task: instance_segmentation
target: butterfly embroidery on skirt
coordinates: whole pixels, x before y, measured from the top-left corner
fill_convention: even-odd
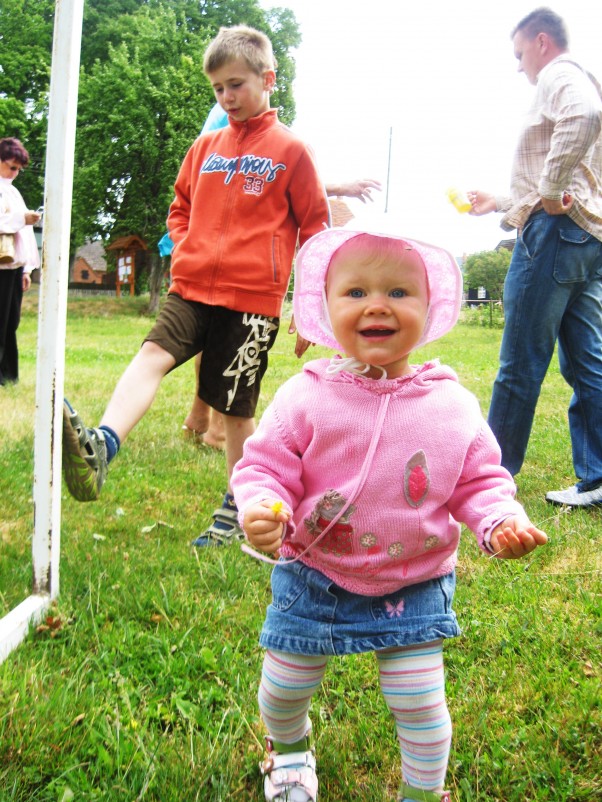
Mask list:
[[[386,614],[388,618],[396,618],[400,617],[404,610],[404,600],[400,599],[396,604],[386,600],[384,604]]]

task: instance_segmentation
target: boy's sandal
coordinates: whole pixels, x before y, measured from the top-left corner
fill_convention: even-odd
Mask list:
[[[260,769],[265,778],[264,783],[264,789],[266,802],[317,802],[318,790],[318,781],[315,769],[316,765],[314,753],[310,746],[310,734],[301,740],[292,744],[282,744],[268,737],[266,741],[268,756],[260,765]]]
[[[402,782],[397,798],[397,802],[427,802],[451,802],[450,791],[437,792],[414,788],[406,783]]]
[[[80,417],[65,399],[63,406],[63,432],[62,436],[63,456],[63,470],[66,483],[72,496],[82,502],[95,500],[99,497],[101,488],[106,478],[107,472],[107,456],[106,445],[102,431],[95,429],[87,429]]]
[[[226,545],[236,540],[244,540],[244,533],[238,522],[238,511],[236,510],[220,507],[212,513],[213,523],[199,535],[196,539],[192,541],[192,545],[198,547]],[[216,526],[217,522],[223,526]]]

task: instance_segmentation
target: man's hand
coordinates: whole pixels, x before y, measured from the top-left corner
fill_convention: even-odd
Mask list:
[[[569,193],[564,192],[561,200],[552,200],[542,197],[541,200],[544,211],[548,214],[554,216],[566,214],[570,210],[573,205],[574,201],[573,197]]]
[[[467,191],[467,196],[472,206],[471,210],[469,212],[470,215],[479,216],[487,214],[498,210],[494,195],[478,190]]]

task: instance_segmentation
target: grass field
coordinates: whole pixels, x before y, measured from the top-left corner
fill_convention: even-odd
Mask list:
[[[256,642],[269,596],[269,567],[245,556],[237,546],[198,552],[188,543],[206,525],[225,488],[224,456],[181,439],[181,425],[193,396],[194,382],[192,363],[165,378],[152,409],[130,437],[112,466],[100,501],[88,505],[74,501],[63,486],[61,593],[46,622],[0,665],[0,802],[68,802],[72,800],[171,802],[263,800],[259,771],[263,734],[255,700],[262,655]],[[554,363],[544,386],[526,464],[518,480],[519,496],[533,520],[549,533],[550,543],[523,561],[491,561],[478,550],[469,532],[462,538],[455,605],[464,635],[446,644],[447,692],[455,730],[447,782],[455,802],[562,802],[602,800],[602,510],[568,512],[545,504],[545,491],[573,484],[566,416],[568,393]],[[331,660],[324,685],[312,704],[322,802],[386,802],[393,799],[399,780],[399,757],[391,721],[379,691],[373,655]],[[31,585],[32,466],[37,321],[34,296],[28,296],[20,329],[21,383],[0,390],[0,617],[29,594]],[[73,299],[69,301],[65,392],[90,425],[97,423],[115,383],[150,327],[142,299]],[[501,329],[461,323],[448,337],[423,349],[418,358],[437,357],[452,366],[486,409],[496,368]],[[279,384],[300,368],[284,328],[272,354],[261,400],[262,410]]]

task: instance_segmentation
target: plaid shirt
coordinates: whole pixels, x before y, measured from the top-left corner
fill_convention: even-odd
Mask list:
[[[536,95],[520,137],[514,158],[511,183],[512,198],[498,198],[498,210],[506,212],[500,225],[506,230],[523,227],[531,213],[541,207],[541,198],[560,200],[566,191],[574,197],[574,203],[567,215],[581,227],[602,242],[602,92],[596,80],[565,54],[548,63],[538,74]]]

